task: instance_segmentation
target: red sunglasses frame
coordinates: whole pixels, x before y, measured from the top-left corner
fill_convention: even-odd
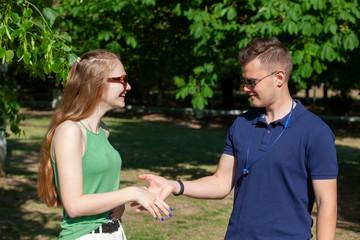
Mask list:
[[[108,78],[108,82],[111,83],[118,83],[123,84],[124,88],[125,91],[127,86],[128,80],[128,75],[126,74],[124,75],[123,75],[119,77],[114,77]]]

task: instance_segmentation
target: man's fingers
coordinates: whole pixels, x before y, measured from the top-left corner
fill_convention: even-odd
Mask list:
[[[138,213],[142,211],[147,210],[145,208],[141,206],[142,207],[140,207],[135,210],[137,214]]]
[[[139,175],[138,178],[141,180],[150,180],[152,175],[150,174],[141,174],[143,175]]]

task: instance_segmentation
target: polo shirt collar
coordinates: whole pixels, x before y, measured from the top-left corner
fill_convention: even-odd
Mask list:
[[[299,100],[295,99],[294,100],[296,103],[296,105],[293,111],[288,127],[290,128],[294,123],[292,120],[295,116],[299,114],[306,109],[304,107],[302,104]],[[266,114],[265,108],[260,108],[262,109],[259,109],[257,117],[253,120],[252,124],[255,125],[259,123],[260,122],[266,124],[268,124],[265,117],[265,112]],[[289,113],[281,119],[274,121],[273,124],[277,124],[285,126],[285,124],[290,113]]]

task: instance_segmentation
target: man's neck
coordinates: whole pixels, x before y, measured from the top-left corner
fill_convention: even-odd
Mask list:
[[[289,96],[286,100],[278,101],[278,103],[275,103],[267,107],[266,108],[266,121],[269,123],[273,122],[277,120],[281,119],[285,116],[290,113],[291,109],[295,107],[296,103],[294,101],[294,106],[292,103],[293,99]]]

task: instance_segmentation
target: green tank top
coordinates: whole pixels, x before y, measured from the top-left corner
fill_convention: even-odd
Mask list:
[[[118,151],[114,149],[108,140],[101,126],[98,134],[93,133],[80,122],[86,128],[86,147],[84,155],[82,159],[83,183],[83,194],[91,194],[109,192],[114,191],[119,189],[120,179],[120,174],[122,161]],[[61,225],[62,230],[59,237],[61,240],[75,239],[87,234],[95,229],[100,225],[108,221],[107,218],[110,212],[105,212],[101,214],[95,215],[70,218],[64,208],[63,210],[63,221]],[[56,163],[51,156],[55,177],[56,186],[60,197],[57,167]]]

